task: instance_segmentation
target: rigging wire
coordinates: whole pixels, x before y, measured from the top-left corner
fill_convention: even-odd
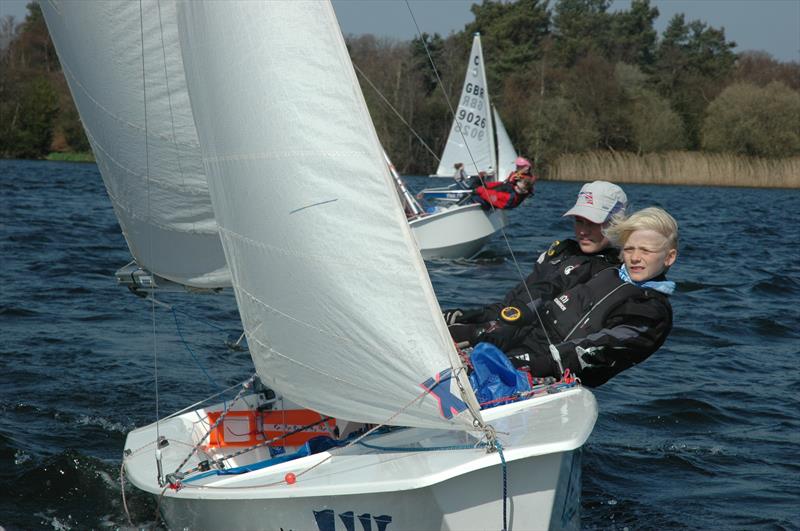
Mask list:
[[[428,59],[434,72],[437,82],[441,89],[446,103],[459,133],[465,145],[472,164],[477,168],[475,160],[459,122],[455,119],[456,115],[449,97],[448,96],[438,70],[417,22],[408,0],[404,0],[406,5],[426,53]],[[456,377],[455,380],[461,394],[473,418],[474,423],[486,433],[488,428],[484,423],[480,414],[480,410],[475,410],[471,400],[469,400],[461,378]],[[462,363],[459,368],[454,367],[451,359],[451,368],[456,376],[464,367]],[[483,187],[486,184],[483,178],[479,173],[478,177]],[[493,212],[497,211],[494,206],[490,205]]]
[[[460,124],[456,118],[455,110],[445,88],[434,60],[432,56],[411,8],[409,1],[405,0],[406,5],[424,48],[427,56],[443,94],[449,110],[458,131],[461,136],[473,165],[478,168]],[[504,228],[501,226],[500,231],[511,256],[519,277],[524,282],[524,277],[515,255],[509,241]],[[469,399],[464,401],[467,404],[475,422],[485,431],[489,428],[483,422],[479,411],[474,411]],[[462,395],[466,398],[464,389],[461,381],[457,377],[456,382]],[[478,176],[482,186],[486,184],[479,172]],[[493,213],[497,210],[494,205],[489,204]],[[532,298],[529,290],[528,295]],[[497,167],[494,172],[498,172]]]
[[[473,165],[477,166],[468,144],[459,123],[455,119],[456,115],[451,101],[443,84],[437,68],[409,3],[409,0],[405,0],[406,5],[413,21],[419,37],[422,43],[439,85],[441,88],[446,102],[451,115],[463,140]],[[512,248],[507,234],[504,227],[500,227],[500,232],[511,257],[511,259],[521,282],[524,286],[529,299],[531,308],[533,309],[539,321],[552,352],[555,348],[547,332],[537,308],[534,304],[533,297],[528,286],[525,282],[525,278],[515,254]],[[485,182],[479,173],[481,184],[485,186]],[[496,211],[496,208],[490,204],[492,211]],[[496,172],[500,169],[496,168]]]
[[[123,506],[129,526],[133,526],[133,524],[127,504],[127,501],[125,491],[124,468],[125,463],[123,458],[120,464],[120,469],[119,476],[121,492]]]
[[[149,154],[147,103],[147,87],[144,43],[143,14],[142,0],[139,0],[142,77],[143,110],[146,186],[146,219],[150,222],[151,214],[151,202]],[[155,292],[151,296],[151,313],[153,344],[154,375],[156,428],[156,448],[155,452],[158,471],[158,481],[162,482],[161,459],[161,451],[158,443],[161,439],[160,432],[160,413],[159,408],[160,402],[159,391],[157,334]],[[153,226],[148,224],[148,256],[152,258],[153,250]]]
[[[354,63],[352,63],[356,72],[362,76],[362,77],[370,86],[375,92],[395,114],[409,130],[420,142],[434,158],[438,162],[440,162],[440,158],[409,123],[404,118],[400,113],[375,85],[373,83],[365,73]]]

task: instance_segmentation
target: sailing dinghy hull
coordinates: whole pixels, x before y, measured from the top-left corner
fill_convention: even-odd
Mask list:
[[[477,203],[444,208],[430,215],[411,220],[409,224],[422,256],[425,259],[445,258],[443,259],[468,258],[478,253],[497,231],[501,230],[507,223],[506,213],[502,210],[486,211]]]
[[[498,452],[487,453],[484,448],[463,448],[479,442],[472,434],[445,430],[406,428],[370,436],[361,444],[317,454],[238,475],[188,476],[179,490],[159,488],[154,454],[155,424],[131,432],[126,442],[125,472],[130,481],[139,488],[160,497],[159,506],[166,523],[173,529],[281,529],[330,531],[363,529],[380,531],[497,529],[503,527],[503,468]],[[596,401],[589,391],[580,387],[482,411],[497,429],[506,462],[506,513],[508,529],[578,529],[581,479],[580,448],[591,431],[597,416]],[[160,422],[159,433],[171,443],[163,451],[164,473],[173,471],[208,429],[207,410],[198,410]],[[261,448],[227,462],[228,468],[250,464],[266,457]],[[296,484],[286,484],[286,474],[296,473]],[[194,467],[201,459],[195,456],[184,468]]]

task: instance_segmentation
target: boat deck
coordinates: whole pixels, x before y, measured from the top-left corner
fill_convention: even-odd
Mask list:
[[[201,497],[209,499],[300,497],[384,492],[422,488],[461,475],[498,464],[501,458],[497,452],[486,452],[476,433],[418,428],[405,428],[371,435],[359,443],[236,475],[209,475],[195,481],[186,480],[178,491],[169,490],[169,497]],[[581,386],[482,411],[485,421],[495,428],[507,462],[542,455],[571,451],[581,446],[589,436],[597,416],[596,402],[591,392]],[[155,424],[130,432],[125,447],[132,451],[125,459],[126,474],[132,483],[145,491],[159,493],[163,490],[156,482],[157,472],[154,454],[156,431]],[[162,450],[164,475],[173,472],[189,453],[198,436],[198,420],[204,416],[202,411],[184,414],[159,423],[159,433],[171,443]],[[236,466],[267,458],[266,449],[260,449],[261,454],[248,453]],[[194,467],[207,456],[200,454],[190,460],[183,470]],[[287,484],[286,477],[290,473],[296,476],[295,484]],[[464,446],[477,447],[463,450]]]

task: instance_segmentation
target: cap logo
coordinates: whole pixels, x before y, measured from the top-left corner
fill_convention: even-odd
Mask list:
[[[589,205],[593,205],[594,204],[593,200],[593,196],[592,192],[586,191],[583,191],[579,192],[579,198],[582,198],[585,203]]]

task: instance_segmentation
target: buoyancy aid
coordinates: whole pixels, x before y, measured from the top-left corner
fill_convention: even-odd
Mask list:
[[[562,342],[572,339],[581,338],[602,330],[607,324],[609,314],[620,305],[634,298],[656,297],[664,299],[664,295],[653,290],[644,289],[623,281],[619,277],[618,271],[615,267],[602,270],[586,283],[578,285],[553,299],[543,303],[540,314],[552,342]]]
[[[569,368],[586,385],[593,387],[600,385],[627,368],[643,361],[660,348],[672,328],[672,309],[667,296],[652,289],[638,287],[619,279],[618,268],[610,268],[597,274],[587,283],[577,286],[537,306],[545,329],[534,315],[524,326],[505,325],[484,339],[502,347],[517,366],[526,367],[536,376],[560,376],[562,369]]]

